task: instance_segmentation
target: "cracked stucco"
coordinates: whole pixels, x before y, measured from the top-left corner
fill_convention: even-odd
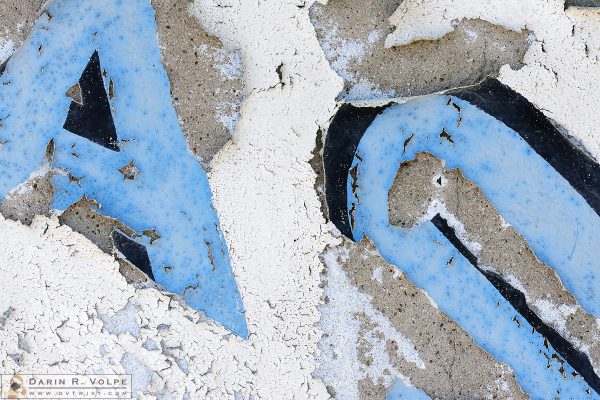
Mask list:
[[[313,187],[315,175],[309,164],[319,125],[323,125],[335,109],[334,98],[341,88],[341,80],[331,71],[319,47],[303,3],[291,1],[273,3],[199,2],[194,5],[209,33],[221,37],[227,46],[241,49],[245,63],[245,83],[248,94],[234,138],[212,160],[209,179],[245,307],[251,337],[245,342],[178,302],[175,297],[150,288],[134,288],[118,273],[119,265],[82,236],[48,218],[41,218],[30,228],[9,220],[1,221],[0,232],[9,252],[2,252],[1,273],[6,281],[23,280],[23,284],[14,285],[3,299],[2,310],[15,307],[5,323],[12,329],[2,331],[5,352],[23,354],[20,366],[6,356],[5,369],[33,370],[37,368],[53,372],[134,371],[140,398],[159,398],[168,393],[174,398],[220,399],[225,398],[328,398],[324,383],[311,375],[316,368],[314,356],[321,333],[315,325],[319,318],[321,253],[326,244],[336,243],[320,212],[318,199]],[[114,335],[103,325],[118,313],[131,323],[133,313],[138,327]],[[17,333],[23,333],[32,352],[19,351]]]
[[[2,268],[0,275],[5,282],[21,282],[4,290],[0,306],[1,310],[12,310],[5,320],[0,335],[3,371],[8,372],[24,370],[41,373],[95,373],[112,371],[124,374],[128,366],[123,360],[133,359],[148,371],[148,387],[139,387],[140,380],[134,383],[147,395],[137,398],[152,398],[169,392],[174,398],[182,398],[185,391],[201,398],[211,398],[208,385],[196,384],[193,378],[204,375],[208,382],[221,380],[221,387],[242,388],[252,374],[245,364],[248,358],[233,349],[241,340],[194,311],[182,306],[175,296],[161,293],[155,289],[134,289],[118,272],[118,263],[80,235],[65,226],[60,226],[57,220],[37,216],[30,228],[10,220],[0,219],[0,240],[13,250],[0,253],[1,265],[12,265],[16,268]],[[189,375],[182,371],[175,357],[185,359],[189,366]],[[235,373],[227,374],[220,373],[227,365],[235,367]],[[149,341],[157,343],[153,348],[143,344]],[[14,353],[19,357],[5,357]]]
[[[175,296],[150,287],[128,285],[116,261],[78,233],[50,218],[37,217],[31,227],[0,217],[0,241],[7,250],[0,252],[0,276],[7,284],[0,301],[0,340],[4,371],[58,372],[133,372],[138,398],[267,399],[329,398],[325,382],[312,374],[318,367],[319,341],[323,332],[317,323],[321,317],[318,307],[323,301],[320,273],[323,267],[319,257],[325,247],[339,243],[320,211],[321,206],[314,188],[315,174],[310,165],[318,131],[335,111],[335,98],[342,89],[342,81],[329,67],[308,17],[311,1],[295,0],[246,2],[238,0],[197,0],[190,8],[210,35],[218,36],[225,47],[240,50],[244,64],[245,100],[234,136],[212,159],[209,178],[224,235],[228,243],[235,275],[244,301],[251,336],[246,342],[184,305]],[[598,157],[600,142],[594,136],[598,115],[595,108],[598,47],[600,28],[596,11],[570,8],[565,12],[557,0],[546,10],[541,0],[510,2],[512,9],[485,0],[471,10],[465,2],[441,1],[452,8],[452,16],[439,15],[431,2],[406,0],[402,5],[412,3],[425,29],[434,30],[457,18],[477,18],[512,29],[526,26],[539,39],[529,49],[519,72],[503,66],[499,79],[519,91],[577,137]],[[386,281],[386,274],[373,271],[368,277],[370,286]],[[358,350],[365,361],[373,352],[366,344]],[[369,380],[361,380],[359,390],[367,390]],[[521,2],[530,13],[514,11]],[[365,331],[373,323],[366,320],[361,329]],[[379,392],[388,386],[377,383]],[[400,28],[409,32],[414,26]],[[407,24],[400,18],[397,25]]]

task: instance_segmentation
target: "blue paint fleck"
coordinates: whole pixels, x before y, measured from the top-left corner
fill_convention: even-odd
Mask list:
[[[386,400],[431,400],[431,398],[421,390],[414,387],[410,387],[405,384],[399,379],[397,379],[387,392]]]

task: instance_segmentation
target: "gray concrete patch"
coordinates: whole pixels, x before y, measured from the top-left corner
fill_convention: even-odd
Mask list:
[[[164,67],[170,79],[172,99],[187,139],[190,150],[201,159],[206,168],[213,155],[230,139],[236,122],[243,94],[241,52],[226,49],[222,42],[204,31],[197,20],[187,11],[191,3],[186,0],[156,0],[152,2],[155,9]],[[117,220],[104,216],[97,210],[99,205],[85,197],[67,208],[59,217],[60,223],[69,226],[89,239],[108,254],[115,254],[120,264],[120,271],[130,283],[147,282],[147,276],[126,260],[116,254],[111,235],[116,228],[131,237],[141,236]],[[54,173],[66,173],[75,184],[79,180],[65,171],[54,171],[44,163],[30,178],[13,189],[0,204],[0,212],[7,218],[18,220],[25,224],[31,224],[34,215],[49,215],[54,192],[51,180]],[[43,13],[51,20],[52,16],[45,8],[46,0],[16,1],[9,0],[0,2],[0,20],[2,24],[0,31],[0,55],[15,52],[29,33],[39,15]],[[142,172],[131,162],[118,169],[124,179],[133,180]],[[64,94],[77,103],[82,103],[81,87],[77,83]],[[141,233],[150,238],[152,243],[160,238],[160,233],[149,229]],[[109,84],[109,98],[115,97],[115,88],[111,77]],[[9,44],[10,51],[3,51],[2,47]],[[5,59],[0,59],[1,66]],[[0,149],[4,143],[0,142]]]
[[[240,51],[227,49],[219,39],[208,34],[201,26],[198,20],[189,13],[190,2],[186,0],[151,0],[155,10],[158,29],[158,37],[164,65],[170,80],[172,98],[190,149],[207,166],[214,155],[231,137],[238,117],[243,95],[242,60]]]
[[[310,15],[322,48],[332,67],[345,81],[344,90],[339,97],[345,100],[363,100],[386,97],[405,97],[433,93],[451,88],[475,84],[489,75],[496,77],[501,66],[508,64],[514,69],[522,67],[522,60],[531,40],[530,33],[526,31],[518,33],[481,20],[467,20],[457,21],[455,30],[437,41],[421,41],[405,46],[384,48],[385,37],[393,30],[389,25],[387,19],[402,1],[368,0],[331,0],[325,5],[316,2],[310,9]]]
[[[135,165],[134,161],[131,161],[117,170],[123,175],[123,179],[130,180],[135,180],[140,173],[139,169]]]
[[[376,364],[377,351],[373,351],[373,343],[382,342],[390,364],[383,372],[383,376],[391,374],[396,370],[410,380],[411,384],[423,390],[432,398],[439,399],[477,398],[518,399],[529,398],[522,391],[509,367],[497,361],[475,344],[469,335],[437,307],[426,293],[412,284],[407,276],[386,262],[379,254],[372,242],[365,238],[359,244],[347,241],[335,250],[338,254],[337,261],[352,286],[369,298],[374,311],[365,313],[358,309],[353,316],[361,322],[357,341],[359,366],[367,371]],[[384,399],[389,387],[383,378],[367,374],[358,383],[359,399]],[[388,336],[389,328],[383,327],[379,318],[374,318],[375,314],[383,316],[395,330],[404,337],[413,348],[407,350],[416,352],[423,364],[415,363],[410,357],[405,357],[407,342]],[[326,308],[329,301],[335,304],[337,294],[326,289]],[[332,278],[329,269],[335,266],[325,261],[327,267],[324,276],[326,284]]]
[[[231,137],[238,118],[243,95],[242,67],[241,52],[227,49],[220,40],[204,31],[197,20],[187,11],[191,3],[187,0],[152,0],[155,9],[164,67],[167,71],[171,85],[172,98],[191,151],[201,158],[206,167],[214,155]],[[39,15],[44,12],[51,16],[44,8],[48,0],[6,0],[0,2],[0,73],[8,57],[19,48],[31,30]],[[66,94],[75,101],[81,100],[74,86]],[[111,99],[114,95],[114,87],[111,80],[109,87]]]
[[[127,282],[139,286],[151,285],[156,286],[147,276],[124,257],[116,251],[112,236],[113,231],[118,230],[132,238],[141,236],[132,229],[116,219],[105,216],[98,212],[99,206],[96,201],[87,199],[84,195],[84,197],[71,205],[60,214],[58,218],[60,223],[68,226],[75,231],[81,234],[91,241],[106,253],[114,255],[119,263],[119,271],[126,278]],[[157,234],[152,230],[147,230],[142,234],[151,238]]]
[[[11,190],[0,203],[0,213],[6,218],[17,220],[27,225],[30,225],[35,215],[48,215],[54,194],[54,188],[51,182],[51,179],[55,172],[52,168],[54,157],[54,142],[52,139],[46,147],[42,163],[38,169],[32,173],[28,179]]]
[[[10,56],[12,52],[18,49],[31,30],[41,11],[42,6],[46,3],[46,0],[4,0],[0,2],[0,65],[6,62],[7,58],[2,57],[3,54]],[[2,52],[3,48],[7,53]]]
[[[566,290],[553,269],[539,261],[524,238],[501,217],[478,186],[464,177],[459,169],[444,169],[443,161],[428,153],[417,153],[415,160],[402,163],[389,193],[389,215],[391,224],[407,228],[415,225],[422,219],[432,201],[437,201],[445,205],[447,212],[452,215],[463,225],[458,233],[463,235],[466,241],[479,244],[480,249],[476,254],[481,268],[497,273],[507,282],[524,293],[529,307],[546,323],[554,328],[566,339],[589,356],[595,371],[600,370],[600,326],[599,321],[582,308],[571,293]]]
[[[321,212],[326,221],[329,221],[326,207],[325,188],[325,177],[323,163],[323,131],[319,129],[316,136],[315,147],[312,152],[312,157],[309,161],[309,163],[316,175],[315,179],[314,188],[319,198],[321,206],[320,207]]]
[[[145,287],[159,287],[154,282],[149,279],[149,277],[138,268],[128,261],[120,257],[116,257],[117,261],[119,264],[119,272],[121,273],[128,283],[133,285],[138,288]]]
[[[95,200],[88,200],[85,196],[68,207],[58,217],[61,224],[69,226],[89,239],[105,252],[114,255],[119,263],[121,273],[129,283],[140,285],[155,285],[146,275],[119,253],[115,249],[112,237],[113,230],[119,230],[133,239],[142,235],[149,237],[151,244],[161,237],[154,229],[145,229],[141,235],[118,220],[113,218],[107,217],[96,211],[100,207]],[[0,203],[0,214],[9,219],[17,220],[26,225],[30,225],[36,215],[49,215],[55,191],[51,179],[56,174],[68,174],[68,172],[53,168],[54,152],[54,140],[48,144],[40,167],[31,174],[30,178],[13,188]],[[125,166],[123,171],[124,179],[134,179],[139,172],[131,162]],[[77,179],[69,175],[76,183]]]
[[[100,207],[96,201],[87,199],[85,196],[83,198],[71,205],[63,211],[59,218],[59,222],[64,225],[67,225],[90,240],[106,253],[112,254],[113,248],[113,243],[111,237],[113,230],[118,229],[130,237],[134,237],[138,236],[135,231],[125,225],[116,219],[107,217],[96,211]]]

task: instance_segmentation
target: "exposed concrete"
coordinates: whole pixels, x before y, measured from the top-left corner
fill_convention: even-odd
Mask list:
[[[43,5],[46,3],[46,0],[4,0],[0,2],[0,73],[2,69],[2,66],[14,52],[19,48],[21,44],[26,38],[38,17]]]
[[[58,220],[60,224],[68,226],[88,239],[103,251],[108,254],[114,255],[119,264],[119,272],[126,278],[127,282],[138,286],[142,284],[148,284],[156,286],[147,276],[124,257],[120,253],[116,251],[112,236],[113,231],[117,229],[132,238],[141,236],[132,229],[116,219],[105,216],[98,212],[99,205],[96,201],[87,199],[85,196],[83,198],[71,205],[59,215]],[[157,234],[152,230],[145,230],[142,235],[150,237],[152,241],[156,240]]]
[[[83,105],[83,97],[81,91],[81,87],[77,81],[74,85],[69,88],[65,94],[65,96],[71,98],[74,102],[78,104]]]
[[[95,210],[99,208],[98,203],[94,200],[90,200],[85,197],[71,205],[61,213],[58,219],[61,225],[67,225],[77,232],[81,234],[92,242],[102,250],[111,255],[113,251],[113,242],[111,238],[112,232],[117,228],[132,238],[138,236],[136,232],[116,219],[105,216]]]
[[[136,287],[147,287],[149,286],[158,288],[159,286],[154,282],[143,272],[126,259],[121,257],[116,257],[116,259],[119,264],[119,271],[123,276],[129,284],[132,284]]]
[[[319,213],[316,198],[311,190],[313,174],[304,165],[311,154],[307,148],[314,140],[315,124],[323,122],[332,111],[333,87],[337,83],[316,54],[319,48],[310,34],[310,26],[290,2],[240,2],[216,1],[208,18],[219,21],[223,32],[230,32],[242,41],[242,48],[257,61],[250,79],[261,82],[284,59],[299,83],[294,87],[270,89],[268,84],[257,86],[241,131],[240,143],[231,145],[210,178],[216,190],[217,208],[223,216],[225,236],[232,245],[232,256],[245,298],[251,305],[248,312],[256,332],[246,344],[240,342],[210,321],[194,324],[199,315],[172,303],[165,294],[150,290],[138,291],[122,283],[110,258],[64,227],[27,231],[11,221],[3,221],[0,234],[6,233],[9,250],[9,256],[2,259],[0,274],[9,281],[17,270],[23,285],[9,285],[1,311],[14,304],[18,309],[9,320],[9,329],[1,332],[4,353],[18,351],[17,333],[30,335],[32,354],[25,354],[22,368],[48,367],[50,372],[95,368],[123,373],[118,360],[139,359],[140,370],[152,375],[151,396],[182,398],[226,398],[234,395],[245,398],[325,398],[319,382],[309,377],[314,365],[312,357],[320,331],[311,327],[318,314],[314,310],[320,291],[313,282],[319,265],[315,255],[329,238]],[[123,307],[131,296],[142,304],[136,319],[142,332],[142,341],[127,334],[114,335],[99,329],[98,309],[113,312]],[[43,237],[31,247],[32,261],[22,268],[23,243]],[[69,318],[62,331],[69,331],[68,342],[58,341],[53,331]],[[184,372],[172,354],[184,357],[189,366]],[[7,368],[16,368],[12,359],[7,358]],[[155,340],[155,347],[141,345]],[[162,353],[154,347],[173,349]]]
[[[424,391],[432,398],[441,399],[475,398],[522,399],[529,398],[521,390],[510,368],[496,360],[476,345],[467,333],[438,308],[424,291],[414,286],[406,275],[389,264],[381,257],[370,240],[364,239],[359,243],[347,242],[328,252],[337,258],[323,257],[327,266],[324,275],[326,298],[324,308],[331,308],[333,313],[345,295],[333,288],[346,278],[353,289],[365,294],[352,299],[366,301],[374,309],[365,311],[357,304],[351,319],[359,321],[358,335],[354,343],[358,345],[356,367],[367,371],[365,375],[358,375],[358,399],[384,399],[389,387],[384,376],[393,374],[396,369],[403,378]],[[390,364],[380,376],[368,372],[375,364],[380,352],[386,353]],[[389,335],[390,328],[381,324],[382,320],[386,321],[404,338],[399,340]],[[406,349],[408,344],[424,364],[418,364]],[[350,333],[353,329],[348,326],[341,326],[323,324]],[[344,348],[336,348],[333,353],[343,359]],[[336,391],[345,389],[336,388],[335,382],[327,382]],[[325,329],[325,334],[334,336],[336,332],[329,332]],[[327,348],[323,348],[324,355],[330,354]],[[322,345],[328,343],[326,335]],[[332,279],[337,281],[334,285]]]
[[[597,136],[597,128],[600,123],[597,98],[600,90],[596,79],[600,72],[600,53],[597,44],[600,39],[600,21],[597,8],[569,7],[565,10],[565,0],[507,0],[500,2],[492,0],[469,2],[458,0],[404,0],[389,20],[397,29],[385,39],[387,44],[394,45],[406,44],[425,38],[435,41],[453,30],[452,21],[467,18],[479,18],[515,31],[527,28],[533,32],[537,40],[531,45],[524,58],[525,65],[517,71],[507,66],[500,70],[499,80],[524,96],[548,117],[555,121],[586,148],[596,159],[600,160],[600,143]]]
[[[318,127],[324,125],[336,106],[334,99],[341,88],[341,80],[330,70],[312,30],[307,11],[297,0],[258,2],[225,2],[197,1],[201,14],[214,25],[212,32],[225,35],[238,42],[248,63],[251,98],[247,103],[234,141],[230,141],[211,163],[210,182],[242,296],[252,333],[246,342],[200,314],[172,300],[167,294],[151,289],[140,290],[124,281],[113,258],[102,252],[79,234],[51,219],[36,217],[41,222],[31,228],[0,218],[0,239],[8,249],[0,254],[0,277],[7,282],[17,274],[23,285],[11,285],[0,298],[0,312],[14,307],[5,329],[0,329],[0,351],[6,370],[42,370],[49,373],[95,371],[122,373],[133,371],[137,398],[212,399],[328,399],[324,384],[311,374],[317,366],[314,356],[321,333],[317,326],[321,264],[318,255],[327,244],[334,241],[319,211],[319,203],[313,189],[314,175],[308,163]],[[141,338],[132,337],[133,328],[114,335],[103,321],[126,307],[132,303]],[[6,354],[20,353],[18,335],[26,335],[32,353],[25,353],[19,366]],[[293,85],[277,86],[276,68],[283,63],[283,75],[293,80]]]
[[[325,220],[329,221],[327,210],[325,194],[325,176],[323,162],[323,131],[319,129],[316,136],[315,147],[312,153],[313,157],[310,159],[309,163],[316,175],[314,187],[320,201],[321,207],[321,212]]]
[[[95,200],[89,200],[84,196],[61,213],[58,220],[61,224],[70,226],[74,230],[83,235],[108,254],[114,255],[119,263],[121,272],[129,283],[139,284],[144,283],[154,285],[146,275],[115,250],[112,237],[112,233],[116,228],[132,238],[142,236],[116,219],[105,216],[95,210],[100,207]],[[53,168],[54,152],[54,140],[47,145],[42,163],[39,168],[34,171],[29,178],[10,191],[0,203],[0,213],[5,218],[21,222],[26,225],[30,225],[36,215],[49,216],[55,191],[51,179],[56,174],[68,174],[71,180],[78,180],[65,171]],[[140,173],[132,162],[118,170],[124,175],[124,179],[134,179]],[[142,235],[149,237],[151,244],[161,237],[154,229],[143,230]]]
[[[436,41],[421,41],[405,46],[386,48],[384,44],[386,36],[393,30],[386,19],[396,10],[401,1],[369,0],[331,0],[325,5],[315,3],[311,8],[310,13],[318,38],[326,56],[334,69],[345,81],[344,91],[339,97],[348,100],[359,100],[383,97],[402,97],[432,93],[455,87],[470,85],[479,82],[488,75],[497,76],[501,66],[507,64],[516,70],[522,66],[521,62],[531,39],[528,31],[514,32],[478,19],[457,21],[453,32]]]
[[[389,212],[391,224],[403,227],[411,227],[423,220],[424,216],[430,214],[432,205],[454,216],[463,226],[454,227],[465,241],[478,243],[476,254],[481,268],[496,272],[507,282],[524,293],[529,306],[546,324],[550,325],[580,350],[588,355],[596,372],[600,371],[600,322],[581,307],[572,294],[565,289],[553,269],[540,262],[523,237],[500,216],[478,186],[464,177],[459,169],[446,170],[443,161],[428,153],[418,153],[413,161],[403,162],[389,192]]]
[[[139,169],[138,169],[135,164],[133,160],[128,163],[117,170],[123,175],[123,179],[126,180],[135,180],[140,173]]]
[[[239,51],[227,49],[219,39],[210,35],[203,29],[198,20],[191,15],[189,10],[192,3],[187,0],[151,0],[155,10],[158,29],[158,35],[164,65],[170,80],[172,98],[190,149],[196,155],[207,165],[218,150],[231,138],[237,121],[243,94],[242,67],[242,59]]]
[[[42,163],[38,169],[33,172],[27,180],[19,184],[7,194],[0,204],[0,213],[6,218],[20,221],[24,224],[28,225],[32,223],[34,215],[48,215],[54,194],[54,188],[51,182],[51,179],[55,172],[52,168],[54,157],[55,145],[52,139],[46,147]]]
[[[164,64],[169,75],[173,101],[184,129],[190,149],[207,165],[214,154],[230,139],[239,111],[243,90],[241,71],[241,56],[239,52],[226,49],[218,38],[209,35],[201,27],[197,19],[188,13],[191,2],[184,0],[158,0],[152,2],[155,9]],[[30,224],[35,215],[49,215],[54,189],[50,179],[55,172],[43,165],[39,170],[35,171],[29,179],[12,190],[0,204],[0,211],[5,217]],[[69,226],[84,235],[108,254],[114,254],[111,232],[117,228],[134,237],[139,235],[116,219],[106,217],[94,210],[98,205],[93,201],[84,198],[66,209],[59,218],[61,223]],[[39,14],[44,11],[47,0],[8,1],[0,2],[0,23],[4,31],[0,30],[0,66],[16,50],[26,38]],[[138,282],[146,276],[122,258],[118,258],[122,272],[128,280]],[[141,173],[134,163],[130,162],[119,169],[125,179],[133,180]],[[77,82],[64,94],[76,102],[82,104],[81,88]],[[112,77],[109,83],[109,96],[114,98],[115,92]],[[146,231],[152,242],[160,237],[156,232]],[[76,183],[77,178],[70,176]]]
[[[389,388],[382,384],[377,384],[373,383],[370,379],[364,379],[358,382],[358,386],[361,399],[384,399],[387,392]]]

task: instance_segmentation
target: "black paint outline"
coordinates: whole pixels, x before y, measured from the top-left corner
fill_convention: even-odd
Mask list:
[[[111,235],[115,249],[119,252],[132,264],[148,276],[151,280],[155,281],[146,247],[118,230],[114,230]]]
[[[578,192],[600,217],[600,164],[569,140],[546,116],[524,97],[496,79],[489,77],[477,85],[446,91],[445,95],[453,96],[468,102],[503,123],[516,132]],[[375,118],[393,103],[378,107],[359,107],[346,103],[340,107],[331,122],[324,142],[323,157],[325,180],[325,195],[330,220],[349,239],[354,240],[347,204],[347,184],[351,166],[361,139]],[[524,294],[504,281],[499,275],[480,269],[477,264],[477,259],[458,239],[454,231],[438,213],[431,221],[444,235],[490,282],[531,325],[550,342],[557,352],[580,374],[593,390],[600,394],[600,379],[593,369],[588,357],[541,320],[527,305]]]
[[[497,80],[493,78],[486,78],[481,84],[449,91],[445,93],[466,101],[503,123],[516,132],[576,190],[596,213],[600,216],[600,165],[563,135],[547,117],[523,96]]]
[[[352,228],[349,219],[347,204],[347,186],[349,171],[359,143],[362,137],[375,118],[394,103],[389,103],[383,106],[373,107],[357,107],[348,103],[344,103],[339,108],[331,122],[325,139],[323,155],[323,160],[325,176],[325,196],[330,219],[343,235],[353,240]]]

